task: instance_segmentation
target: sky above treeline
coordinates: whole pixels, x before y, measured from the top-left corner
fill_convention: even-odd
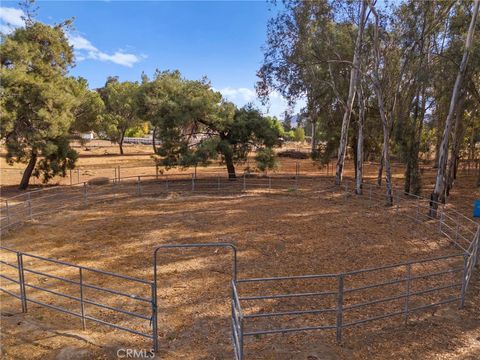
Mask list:
[[[108,76],[117,76],[122,80],[139,81],[143,71],[151,77],[156,70],[179,70],[187,79],[200,79],[207,75],[213,87],[239,106],[252,102],[259,106],[263,112],[283,118],[283,113],[287,108],[286,101],[275,93],[271,96],[269,108],[261,106],[255,94],[256,73],[261,65],[263,57],[262,47],[266,40],[267,22],[278,11],[265,1],[87,1],[37,1],[37,19],[48,24],[58,23],[74,17],[74,29],[68,34],[70,43],[75,48],[76,64],[71,71],[72,75],[86,77],[91,88],[103,87]],[[17,1],[2,1],[0,11],[0,31],[7,32],[22,24],[22,13]],[[296,111],[305,105],[303,101],[296,106]]]

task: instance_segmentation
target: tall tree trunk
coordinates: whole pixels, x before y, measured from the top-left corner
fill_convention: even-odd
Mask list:
[[[362,191],[363,184],[363,171],[364,149],[364,136],[363,132],[365,117],[365,103],[363,94],[363,90],[360,79],[357,88],[357,98],[359,111],[358,122],[357,145],[357,149],[356,154],[357,154],[356,165],[356,194],[362,195],[363,189]]]
[[[463,115],[465,99],[465,92],[460,97],[458,101],[455,119],[455,124],[453,140],[451,151],[451,155],[448,162],[448,166],[446,186],[445,194],[448,196],[456,178],[456,172],[458,165],[459,157],[459,153],[462,139],[464,134],[462,120],[463,122]]]
[[[21,181],[19,185],[19,190],[24,190],[28,187],[31,176],[36,164],[37,158],[37,154],[35,151],[31,151],[31,156],[26,168],[23,173]]]
[[[435,186],[431,195],[430,214],[432,216],[436,216],[436,212],[440,195],[444,191],[445,183],[445,175],[448,153],[448,145],[455,112],[462,85],[463,80],[465,76],[466,68],[470,51],[472,46],[475,26],[479,10],[480,0],[475,0],[473,8],[473,12],[466,39],[464,51],[453,90],[446,122],[439,151],[438,163],[438,167]]]
[[[377,185],[381,187],[383,174],[384,162],[384,149],[382,144],[382,151],[379,166],[377,174]]]
[[[352,67],[350,75],[349,91],[345,111],[342,122],[341,134],[336,167],[336,184],[339,186],[342,180],[347,146],[349,124],[353,105],[355,98],[360,60],[360,54],[362,46],[364,29],[366,18],[366,14],[367,0],[363,0],[361,6],[359,21],[358,31],[355,46]]]
[[[412,152],[411,150],[409,165],[410,165],[409,180],[409,192],[414,194],[419,195],[421,190],[421,182],[420,167],[419,158],[423,127],[423,123],[426,111],[426,99],[425,88],[423,88],[419,95],[421,96],[421,100],[417,98],[417,103],[418,109],[416,111],[412,144]]]
[[[383,136],[383,146],[384,150],[383,153],[383,161],[385,169],[386,194],[386,201],[389,206],[393,205],[393,199],[391,177],[391,170],[389,152],[389,131],[388,120],[384,108],[383,99],[381,96],[376,96],[378,97],[379,109],[381,116],[382,120]],[[379,91],[379,95],[382,93]]]
[[[352,144],[351,144],[353,156],[354,174],[354,178],[356,183],[357,175],[357,143],[357,137],[358,131],[356,134],[355,132],[352,138]]]
[[[152,145],[154,153],[155,154],[157,154],[156,143],[156,138],[157,126],[154,126],[152,136]]]
[[[225,161],[226,167],[227,165],[228,178],[231,179],[236,179],[235,168],[232,155],[230,154],[224,154]]]
[[[373,85],[376,95],[382,124],[383,134],[383,149],[382,156],[385,169],[386,193],[386,204],[390,206],[393,204],[393,199],[391,179],[391,172],[389,152],[389,138],[390,128],[389,123],[385,109],[383,91],[381,86],[379,70],[380,66],[380,49],[379,26],[379,18],[374,6],[371,2],[369,5],[371,10],[375,17],[374,39],[373,50],[374,55],[373,78]]]
[[[317,146],[316,131],[316,119],[315,121],[312,117],[312,128],[311,145],[311,150],[312,154],[315,154],[317,150]]]
[[[120,154],[123,155],[124,155],[123,144],[126,131],[126,129],[122,130],[120,139],[119,144]]]

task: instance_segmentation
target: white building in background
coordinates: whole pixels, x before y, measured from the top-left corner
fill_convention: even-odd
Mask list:
[[[79,136],[84,140],[93,140],[94,138],[94,132],[92,131],[84,133],[79,134],[81,135]]]

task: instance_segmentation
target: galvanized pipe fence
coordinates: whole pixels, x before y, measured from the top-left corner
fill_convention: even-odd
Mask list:
[[[466,289],[465,282],[466,267],[464,253],[445,256],[335,274],[324,274],[262,278],[245,278],[232,283],[232,341],[236,358],[243,359],[245,352],[245,338],[265,335],[312,331],[327,330],[334,332],[337,342],[341,344],[343,331],[358,325],[395,317],[406,323],[411,315],[437,306],[456,302],[461,309],[464,305]],[[269,292],[274,283],[296,282],[300,280],[318,291]],[[421,270],[433,264],[451,265],[443,268],[439,271],[427,271]],[[377,278],[385,277],[386,281],[371,280],[365,281],[362,277],[367,273],[375,273]],[[241,294],[249,290],[245,286],[255,284],[255,289],[247,295]],[[314,299],[300,304],[299,299]],[[366,296],[370,296],[367,301],[361,300]],[[265,308],[272,309],[265,312]]]
[[[14,196],[4,200],[0,207],[0,229],[5,230],[17,224],[51,213],[56,213],[60,210],[74,210],[95,203],[133,196],[162,195],[170,192],[215,193],[226,193],[257,190],[266,191],[294,191],[299,189],[299,175],[280,175],[260,177],[256,177],[245,173],[235,179],[228,178],[219,174],[209,174],[199,177],[195,173],[163,174],[135,176],[109,179],[106,184],[97,184],[85,182],[81,184],[69,186],[59,186],[31,191],[26,193]],[[309,181],[313,183],[313,178],[303,177],[302,181]]]
[[[58,312],[80,318],[82,329],[86,329],[87,320],[91,322],[103,325],[156,341],[156,330],[152,324],[157,324],[155,296],[156,292],[156,283],[152,281],[78,265],[11,249],[0,245],[2,272],[0,276],[8,284],[0,286],[0,291],[20,300],[22,312],[26,313],[30,303]],[[121,290],[103,284],[110,284],[112,279],[116,280]],[[114,323],[109,319],[117,319],[120,315],[125,317],[121,323]],[[106,304],[114,299],[119,306]],[[136,293],[127,292],[123,289],[136,289]],[[11,286],[18,286],[18,290],[14,291]],[[124,321],[135,326],[123,325]],[[105,311],[111,316],[105,317]],[[142,307],[142,313],[137,309]]]
[[[362,324],[398,316],[406,322],[412,313],[457,301],[460,308],[464,306],[466,293],[475,265],[479,261],[480,232],[477,224],[457,211],[442,204],[437,204],[438,210],[434,218],[429,211],[431,201],[393,188],[393,205],[387,210],[420,222],[435,222],[439,233],[445,236],[462,252],[445,256],[341,273],[257,278],[237,278],[236,248],[230,244],[210,244],[206,246],[230,246],[234,249],[233,272],[231,283],[231,330],[235,357],[242,360],[245,355],[244,345],[247,338],[273,334],[321,330],[335,331],[337,341],[341,343],[343,330]],[[202,247],[206,244],[171,244],[154,250],[154,282],[93,269],[0,247],[1,251],[16,255],[16,261],[1,261],[0,263],[16,271],[15,277],[2,272],[0,278],[18,286],[19,293],[3,287],[0,290],[20,300],[24,313],[29,302],[81,318],[82,325],[88,320],[151,339],[155,350],[159,349],[158,341],[156,255],[161,248]],[[2,230],[37,216],[72,208],[72,204],[81,207],[94,203],[132,196],[156,195],[171,191],[183,191],[203,193],[239,192],[252,190],[312,191],[312,185],[318,185],[318,177],[300,177],[297,172],[296,176],[255,178],[246,175],[234,181],[219,177],[198,178],[195,174],[141,176],[111,179],[108,184],[96,186],[85,183],[80,186],[63,187],[35,191],[9,199],[1,210]],[[85,283],[85,272],[136,282],[150,287],[149,295],[133,295],[101,286]],[[346,180],[341,188],[327,186],[325,190],[344,194],[345,202],[354,197],[366,201],[372,206],[384,206],[386,197],[383,189],[373,184],[363,184],[363,196],[354,196],[354,183]],[[94,301],[84,295],[86,289],[125,297],[148,304],[149,312],[145,315]],[[123,325],[115,324],[93,316],[85,309],[85,305],[102,308],[131,317],[149,321],[149,331],[140,331]],[[77,287],[78,295],[67,295],[25,280],[25,274],[45,276]],[[58,267],[65,266],[78,271],[78,278],[74,280],[23,265],[26,257],[40,260]],[[78,304],[77,311],[49,304],[29,295],[32,290],[71,300]],[[303,281],[303,287],[314,286],[312,291],[299,290],[267,293],[281,283],[290,282]],[[256,312],[256,306],[267,301],[272,311]],[[314,309],[305,309],[304,299],[315,299]],[[375,306],[390,304],[386,312],[375,312]],[[389,279],[381,282],[366,278],[366,274],[376,274],[375,278]],[[361,292],[372,297],[367,301],[359,301]],[[422,296],[430,296],[421,304],[413,300]],[[282,304],[285,300],[294,301],[285,308]],[[423,271],[433,265],[436,271]],[[312,284],[319,279],[327,283]]]

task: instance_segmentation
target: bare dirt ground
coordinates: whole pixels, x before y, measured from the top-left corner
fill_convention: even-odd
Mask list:
[[[435,224],[418,224],[381,207],[368,207],[365,201],[353,198],[346,202],[340,194],[324,193],[302,194],[284,192],[269,194],[247,194],[207,196],[171,193],[166,196],[133,198],[94,205],[35,220],[3,236],[2,245],[43,256],[150,280],[152,276],[151,257],[154,246],[176,242],[232,242],[239,248],[239,278],[252,277],[332,273],[453,253],[456,249],[435,231]],[[480,280],[477,272],[471,283],[465,309],[459,311],[455,303],[413,316],[405,327],[400,317],[345,330],[343,346],[335,345],[335,334],[330,331],[254,337],[246,339],[246,359],[479,359],[480,348]],[[171,251],[160,254],[159,313],[160,359],[227,359],[233,356],[230,334],[229,280],[231,275],[229,254],[222,250]],[[21,314],[19,301],[1,294],[1,357],[7,359],[116,359],[120,348],[151,349],[149,340],[88,322],[84,332],[79,319],[30,304],[28,314]],[[132,155],[121,157],[111,154],[118,149],[91,148],[79,161],[92,177],[103,175],[103,169],[120,164],[125,167],[121,174],[136,175],[139,169],[151,175],[154,170],[148,147],[132,147]],[[470,216],[472,200],[479,196],[472,176],[461,176],[450,199],[452,205]],[[148,297],[148,288],[89,274],[86,282]],[[92,291],[85,294],[88,298],[147,315],[149,306]],[[29,275],[27,281],[74,296],[79,290],[40,276]],[[125,326],[132,325],[131,318],[87,305],[87,313]],[[302,303],[269,302],[251,311],[291,310],[299,306],[303,309],[320,305],[312,301]],[[255,289],[264,293],[278,293],[312,287],[317,290],[329,286],[321,283],[303,282],[290,287],[274,284],[269,288]],[[26,265],[51,273],[74,279],[75,273],[30,259]],[[28,289],[30,294],[45,302],[71,308],[79,305]],[[2,171],[2,196],[16,193],[12,178],[5,178]],[[298,324],[299,319],[288,318],[259,324],[258,327],[282,324],[288,327]],[[320,170],[309,160],[301,160],[303,174],[315,174]],[[294,173],[296,160],[282,160],[280,171]],[[424,175],[425,193],[433,182],[433,171],[426,169]],[[394,180],[400,186],[404,170],[395,167]],[[138,330],[148,331],[149,323],[140,321],[133,326]],[[376,165],[367,166],[367,176],[375,178]],[[313,324],[329,318],[311,317],[302,320]],[[352,168],[348,166],[346,176],[353,176]],[[431,266],[418,271],[435,271]],[[420,306],[428,298],[416,300]],[[2,274],[10,271],[2,266]]]

